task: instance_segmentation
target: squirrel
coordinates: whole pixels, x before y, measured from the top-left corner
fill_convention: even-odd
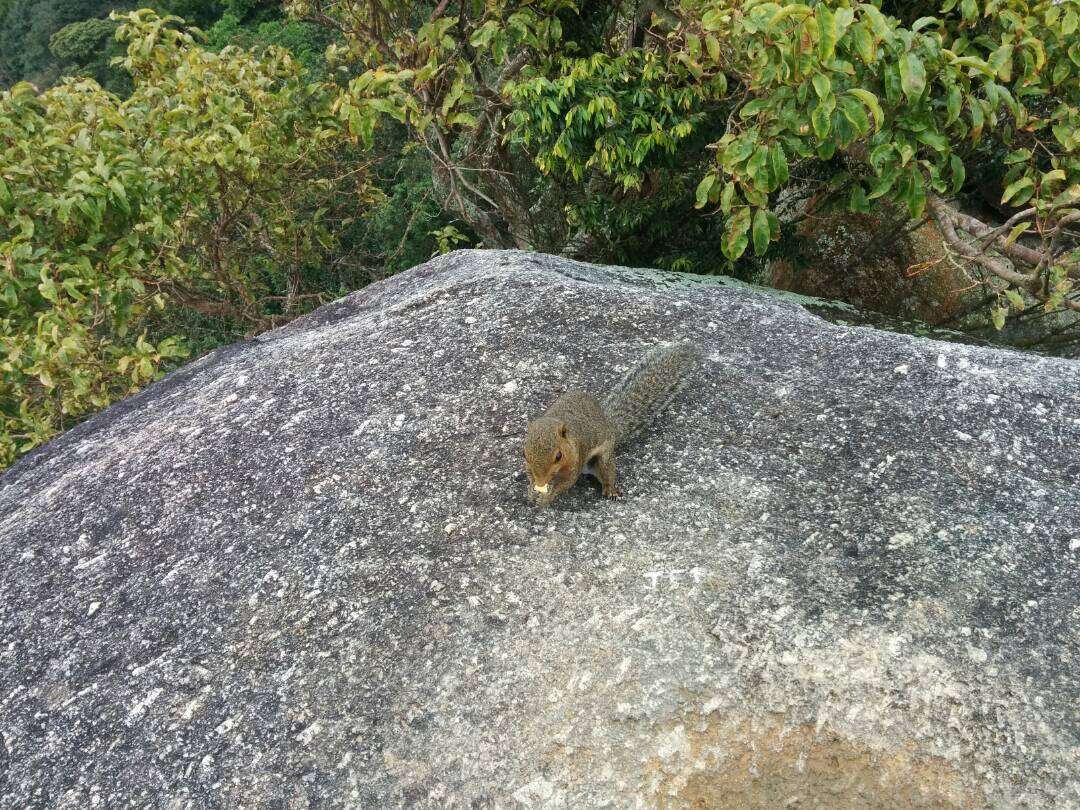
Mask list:
[[[523,448],[530,488],[529,496],[537,506],[546,507],[558,496],[572,487],[582,473],[593,475],[601,482],[603,497],[618,498],[622,495],[615,482],[614,451],[664,408],[680,391],[700,361],[699,352],[687,342],[662,346],[650,352],[602,402],[592,395],[582,391],[570,391],[560,396],[543,415],[529,422]]]

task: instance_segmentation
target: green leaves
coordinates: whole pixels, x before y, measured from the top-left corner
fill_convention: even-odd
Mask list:
[[[720,204],[722,213],[726,215],[730,213],[735,197],[735,185],[732,181],[725,185],[720,197]]]
[[[870,209],[869,202],[864,189],[861,185],[856,185],[849,196],[848,209],[853,212],[860,213],[869,213]]]
[[[1070,37],[1074,35],[1080,26],[1080,12],[1073,6],[1069,6],[1065,12],[1061,24],[1060,30],[1063,37]]]
[[[952,84],[947,91],[946,104],[947,116],[945,122],[946,126],[950,125],[958,119],[961,111],[962,101],[962,90],[957,86]]]
[[[769,152],[770,168],[772,172],[773,180],[771,185],[773,188],[785,185],[789,179],[789,167],[785,152],[781,144],[778,142],[772,145]]]
[[[1014,243],[1019,236],[1031,227],[1031,221],[1025,221],[1013,227],[1005,240],[1005,245],[1006,247]]]
[[[923,176],[917,168],[909,167],[898,175],[894,196],[897,201],[906,204],[910,217],[914,219],[922,216],[926,203],[926,191]]]
[[[835,98],[831,96],[819,100],[811,115],[811,122],[814,133],[820,142],[828,136],[831,129],[831,115],[835,105]]]
[[[739,164],[751,155],[756,147],[753,139],[749,137],[742,137],[732,141],[722,155],[721,161],[724,166],[732,168]]]
[[[970,138],[973,142],[978,141],[981,136],[985,120],[982,104],[980,100],[976,99],[970,104],[969,111],[971,122]]]
[[[739,117],[745,120],[757,116],[763,110],[769,109],[772,105],[768,99],[756,99],[744,105],[739,111]]]
[[[209,315],[221,340],[267,326],[288,310],[270,298],[288,299],[289,283],[301,300],[315,300],[299,276],[303,268],[321,263],[328,240],[321,220],[331,209],[355,211],[369,197],[362,165],[343,168],[327,158],[331,150],[346,147],[345,127],[366,110],[346,105],[338,122],[330,89],[308,81],[284,51],[268,49],[258,55],[232,47],[215,53],[200,49],[189,34],[146,10],[128,15],[121,28],[134,81],[130,96],[120,100],[89,80],[62,83],[40,94],[22,87],[0,95],[0,422],[0,467],[85,415],[140,388],[188,351],[187,332],[205,341]]]
[[[953,193],[958,193],[962,187],[966,177],[966,169],[961,159],[954,154],[950,156],[951,189]]]
[[[710,173],[703,177],[696,189],[695,194],[695,208],[702,208],[710,201],[710,194],[717,180],[717,175]]]
[[[824,63],[832,57],[839,37],[836,17],[826,4],[819,4],[815,11],[817,19],[819,34],[817,53],[820,60]]]
[[[944,153],[948,152],[949,148],[949,141],[944,135],[930,130],[923,130],[916,133],[916,140],[926,145],[939,152]]]
[[[752,231],[755,254],[760,257],[766,252],[771,236],[768,212],[763,209],[758,209],[755,213],[753,219]]]
[[[768,146],[762,145],[756,148],[752,156],[746,165],[745,173],[755,180],[755,184],[761,187],[767,187],[767,182],[762,174],[768,158]]]
[[[939,15],[919,17],[908,29],[870,3],[849,7],[827,2],[811,6],[748,5],[745,17],[733,16],[710,32],[721,42],[727,76],[742,75],[745,99],[718,145],[718,179],[708,187],[713,197],[721,186],[721,209],[730,212],[725,231],[725,256],[739,255],[743,235],[759,256],[768,246],[768,195],[791,180],[788,159],[829,161],[836,153],[845,153],[846,175],[837,166],[833,183],[849,182],[848,208],[867,212],[875,199],[887,198],[904,206],[912,218],[924,215],[928,194],[958,193],[967,179],[960,138],[1010,137],[1048,125],[1062,144],[1073,142],[1060,123],[1037,121],[1021,107],[1026,97],[1046,94],[1036,84],[1056,71],[1071,78],[1073,61],[1080,68],[1080,46],[1069,45],[1065,70],[1055,58],[1055,38],[1038,33],[1038,24],[1008,0],[999,0],[976,37],[958,18],[981,19],[982,5],[970,0],[951,16],[944,4]],[[1008,178],[1008,202],[1026,201],[1040,189],[1060,189],[1074,182],[1068,170],[1054,164],[1026,181],[1017,173]],[[748,223],[741,212],[740,199],[753,211]],[[1008,161],[1026,162],[1027,153],[1011,154]],[[869,164],[862,173],[852,163],[861,159]],[[1024,85],[1013,81],[1024,70]],[[729,192],[736,202],[723,203]],[[1007,115],[1016,123],[1004,124]]]
[[[720,43],[716,36],[710,34],[706,38],[706,46],[709,57],[715,62],[719,62],[721,58],[721,48]]]
[[[1023,311],[1026,307],[1025,301],[1020,293],[1014,289],[1008,289],[1005,293],[1006,297],[1013,309],[1019,312]]]
[[[513,84],[508,97],[514,108],[511,118],[513,138],[529,146],[538,167],[546,173],[560,172],[578,182],[594,171],[615,180],[626,189],[640,188],[647,171],[658,163],[664,163],[694,131],[700,107],[715,89],[711,81],[707,89],[675,62],[663,63],[651,54],[634,51],[626,55],[596,54],[587,59],[569,59],[560,63],[554,79],[538,77]],[[752,138],[724,144],[723,158],[733,166],[749,158],[755,147]],[[740,112],[749,118],[767,105],[759,104]],[[694,84],[690,89],[679,86],[685,81]]]
[[[840,106],[844,116],[854,129],[858,136],[865,135],[870,129],[870,125],[863,105],[858,101],[851,97],[845,96],[840,101]]]
[[[899,175],[899,170],[895,167],[890,167],[877,179],[867,197],[868,200],[873,200],[883,196],[891,191]]]
[[[987,61],[989,66],[997,75],[1001,80],[1006,82],[1011,81],[1013,60],[1013,53],[1014,49],[1012,44],[1004,44],[991,53]]]
[[[850,95],[855,97],[869,109],[874,119],[875,128],[879,129],[883,126],[884,120],[884,115],[877,98],[873,93],[867,90],[859,88],[853,88],[846,91]]]
[[[741,206],[734,210],[732,214],[726,221],[724,234],[721,240],[721,249],[724,256],[732,261],[738,259],[745,251],[748,244],[747,232],[750,230],[751,218],[750,208],[746,206]]]
[[[864,25],[858,25],[853,30],[853,39],[856,53],[858,54],[864,65],[869,66],[873,65],[877,60],[877,43],[870,29]]]
[[[868,19],[874,35],[878,40],[882,40],[888,42],[895,38],[895,31],[886,18],[876,6],[868,4],[860,4],[858,8]]]
[[[902,90],[910,101],[915,101],[921,96],[926,86],[926,73],[922,60],[913,52],[909,51],[901,57],[898,64]]]
[[[1024,176],[1009,184],[1004,191],[1001,200],[1002,205],[1012,200],[1014,205],[1020,205],[1032,196],[1034,181],[1030,176]]]
[[[817,55],[821,61],[827,63],[834,55],[837,44],[852,22],[854,15],[850,8],[840,7],[833,11],[825,4],[819,4],[815,10],[819,33]]]
[[[57,290],[55,282],[50,278],[44,276],[42,281],[38,286],[38,291],[45,300],[54,303],[58,303],[58,297]],[[45,271],[43,269],[43,276]]]
[[[754,215],[752,231],[755,253],[759,257],[765,255],[770,242],[778,240],[780,236],[780,229],[779,220],[773,212],[759,207]]]

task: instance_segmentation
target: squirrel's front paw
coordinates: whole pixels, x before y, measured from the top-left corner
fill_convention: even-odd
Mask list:
[[[531,486],[529,490],[526,494],[526,498],[530,504],[538,508],[542,509],[550,505],[554,499],[554,493],[543,494],[536,492]]]
[[[614,500],[622,499],[624,493],[616,486],[612,485],[604,488],[602,493],[604,497]]]

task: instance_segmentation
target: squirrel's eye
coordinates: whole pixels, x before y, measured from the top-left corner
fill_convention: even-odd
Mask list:
[[[562,455],[561,451],[556,453],[555,458],[555,462],[557,462],[561,461]]]

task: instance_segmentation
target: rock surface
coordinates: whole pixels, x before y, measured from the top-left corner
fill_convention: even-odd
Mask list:
[[[1078,807],[1080,685],[1080,364],[828,324],[793,303],[745,288],[623,268],[601,268],[528,253],[460,251],[345,298],[283,328],[212,354],[74,429],[0,477],[0,807],[200,807]],[[542,512],[526,504],[519,446],[526,419],[568,386],[604,390],[657,341],[681,335],[703,345],[702,376],[619,459],[623,501],[606,503],[588,481]]]

